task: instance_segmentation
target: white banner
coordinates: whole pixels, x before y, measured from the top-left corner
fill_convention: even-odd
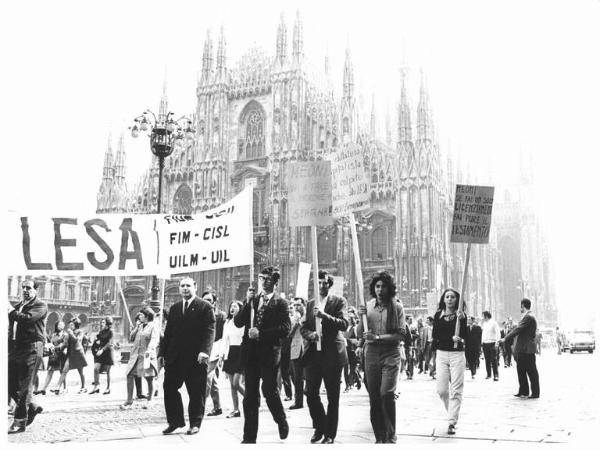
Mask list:
[[[69,216],[53,217],[16,215],[9,215],[8,236],[8,251],[5,260],[8,274],[53,274],[102,276],[157,275],[164,277],[179,273],[203,271],[252,264],[253,250],[252,203],[252,188],[247,188],[236,197],[217,208],[197,215],[160,215],[102,214],[85,217]]]
[[[160,248],[159,259],[161,274],[173,274],[213,270],[231,267],[253,264],[252,191],[252,187],[248,187],[231,200],[212,210],[197,215],[187,216],[166,215],[160,217],[157,221]]]

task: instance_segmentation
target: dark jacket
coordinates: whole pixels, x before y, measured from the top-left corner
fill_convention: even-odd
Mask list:
[[[470,330],[467,325],[467,335],[466,339],[465,348],[466,352],[480,353],[482,344],[482,328],[478,325],[473,325]]]
[[[244,367],[250,362],[257,362],[262,365],[269,366],[273,366],[279,364],[281,356],[281,341],[290,333],[291,327],[291,322],[289,316],[287,302],[276,293],[274,293],[269,301],[266,302],[261,324],[258,328],[259,332],[259,339],[250,339],[248,335],[250,327],[250,313],[253,304],[256,309],[258,306],[259,297],[255,296],[252,300],[246,301],[242,308],[234,318],[234,323],[237,328],[245,327],[244,333],[241,346],[241,362]]]
[[[177,302],[170,308],[160,353],[165,359],[165,364],[169,364],[181,357],[192,362],[196,360],[201,351],[210,357],[215,335],[215,317],[212,305],[208,302],[198,297],[194,297],[184,317],[183,312],[183,301]]]
[[[13,336],[15,323],[17,324],[16,343],[17,346],[26,345],[37,342],[46,342],[45,321],[48,311],[47,304],[37,297],[23,307],[24,301],[14,306],[15,310],[9,313],[9,337],[11,342]],[[22,312],[17,311],[23,306]]]
[[[527,312],[523,317],[517,326],[506,335],[504,339],[509,345],[516,336],[516,340],[514,348],[514,353],[534,354],[537,348],[536,346],[535,339],[537,327],[537,321],[531,312]]]
[[[315,300],[311,300],[307,305],[307,310],[305,319],[301,328],[301,333],[305,340],[305,350],[304,365],[319,364],[334,364],[337,366],[342,366],[348,363],[344,332],[348,329],[349,321],[347,314],[347,302],[344,298],[333,295],[329,295],[323,310],[324,314],[321,320],[322,331],[321,344],[322,348],[320,352],[316,350],[316,343],[308,341],[306,338],[316,330],[316,319],[314,315],[313,309],[315,305]]]

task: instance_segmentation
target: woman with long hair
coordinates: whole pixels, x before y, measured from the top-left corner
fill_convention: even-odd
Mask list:
[[[154,318],[154,313],[152,309],[148,307],[144,307],[139,313],[137,325],[130,334],[129,341],[133,343],[129,361],[125,372],[127,376],[127,401],[119,407],[122,409],[130,409],[133,403],[134,377],[144,377],[148,385],[148,390],[147,401],[142,407],[147,408],[152,399],[153,393],[153,383],[154,379],[158,373],[157,354],[157,347],[159,342],[160,330],[153,322]]]
[[[365,369],[365,383],[369,395],[370,407],[370,418],[377,443],[396,443],[396,413],[395,396],[400,364],[400,348],[405,330],[405,323],[403,306],[396,296],[396,285],[392,276],[385,271],[379,271],[372,278],[369,289],[372,299],[364,306],[359,306],[359,314],[361,318],[358,328],[358,336],[362,338],[361,344],[357,350],[358,354],[364,354]],[[367,318],[368,331],[365,331],[364,314]]]
[[[231,393],[233,405],[233,409],[227,416],[227,418],[240,417],[238,393],[243,397],[245,396],[245,391],[243,383],[243,370],[241,364],[241,345],[245,327],[237,328],[234,324],[233,320],[242,307],[242,303],[238,301],[232,301],[229,306],[227,319],[224,325],[223,338],[223,355],[225,359],[223,367],[223,371],[227,374],[231,387]]]
[[[85,377],[82,369],[88,365],[84,355],[84,351],[82,341],[84,333],[81,329],[81,319],[75,318],[68,323],[67,333],[68,337],[67,346],[67,360],[64,366],[56,389],[52,390],[57,395],[64,393],[65,389],[61,389],[61,386],[66,384],[67,373],[71,370],[76,369],[78,372],[80,377],[81,387],[78,392],[79,394],[86,393],[87,389],[85,387]]]
[[[110,374],[111,368],[114,364],[113,354],[112,350],[113,344],[113,335],[112,326],[113,322],[112,317],[108,316],[101,320],[100,329],[92,345],[92,353],[94,357],[94,380],[92,389],[89,394],[94,394],[99,393],[99,378],[101,373],[105,373],[107,382],[106,388],[103,394],[110,394]]]
[[[68,336],[65,330],[65,323],[62,321],[57,321],[54,326],[54,331],[50,337],[50,354],[48,360],[47,376],[42,389],[34,392],[35,395],[39,394],[44,395],[51,381],[55,371],[61,373],[67,360],[67,356]]]
[[[463,311],[458,312],[460,295],[455,289],[448,288],[441,295],[437,311],[434,316],[432,335],[433,340],[432,344],[436,352],[437,392],[443,402],[448,415],[448,434],[454,436],[461,406],[464,383],[464,374],[466,365],[465,350],[465,339],[467,335],[467,318],[463,307]],[[459,335],[455,334],[456,322],[460,320]]]

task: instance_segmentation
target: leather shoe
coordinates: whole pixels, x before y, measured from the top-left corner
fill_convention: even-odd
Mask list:
[[[532,395],[528,396],[528,399],[538,399],[539,397],[539,395],[535,396],[536,395]]]
[[[222,414],[222,409],[220,408],[216,409],[214,409],[207,414],[207,416],[217,416]]]
[[[198,433],[200,428],[197,426],[193,426],[189,428],[186,433],[188,435],[194,435]]]
[[[450,435],[455,435],[456,431],[455,430],[455,425],[450,424],[448,427],[447,434]]]
[[[171,434],[173,432],[177,429],[185,426],[185,424],[181,424],[177,425],[168,425],[168,427],[162,431],[162,434],[167,435],[167,434]]]
[[[32,423],[37,415],[43,412],[43,407],[38,405],[35,409],[31,409],[31,407],[28,411],[28,416],[26,424],[28,426]]]
[[[288,409],[290,410],[299,409],[303,408],[303,405],[292,404]]]
[[[529,395],[519,394],[514,394],[513,396],[520,398],[525,398]]]
[[[253,441],[244,439],[244,440],[241,441],[241,444],[255,444],[256,442],[257,441]]]
[[[319,432],[315,432],[311,438],[310,441],[310,443],[316,443],[320,441],[323,437],[323,433]]]
[[[279,435],[281,440],[282,439],[283,440],[287,438],[289,434],[289,426],[286,420],[283,421],[285,422],[278,424]]]
[[[8,434],[12,434],[25,432],[26,430],[25,420],[17,420],[19,421],[14,421],[8,430]]]
[[[333,444],[335,440],[329,437],[324,437],[322,441],[319,443],[324,444]]]

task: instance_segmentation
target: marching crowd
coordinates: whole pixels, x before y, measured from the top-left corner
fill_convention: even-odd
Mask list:
[[[216,294],[211,289],[198,296],[195,280],[187,277],[180,281],[181,300],[166,311],[158,313],[147,307],[140,311],[129,337],[132,347],[125,371],[127,397],[119,408],[130,409],[137,397],[146,409],[158,393],[161,376],[167,426],[162,433],[169,434],[186,425],[180,389],[184,383],[189,396],[188,413],[189,435],[198,434],[206,409],[206,398],[212,398],[212,408],[206,416],[223,415],[218,383],[221,371],[226,374],[231,387],[231,408],[227,418],[244,416],[243,443],[256,443],[262,397],[278,427],[280,439],[288,438],[289,428],[280,392],[291,409],[308,408],[314,430],[309,443],[334,444],[338,427],[341,384],[346,392],[365,386],[370,402],[370,419],[376,443],[396,443],[397,382],[403,375],[410,381],[416,371],[436,381],[436,390],[447,413],[449,435],[454,434],[459,417],[466,369],[474,379],[483,353],[487,378],[498,381],[501,356],[506,368],[516,360],[519,383],[518,398],[539,398],[539,378],[535,363],[537,326],[528,298],[521,301],[522,320],[516,326],[509,318],[500,326],[486,310],[481,322],[468,315],[457,291],[448,287],[442,294],[434,316],[415,319],[406,314],[396,295],[396,285],[392,276],[383,270],[374,274],[369,285],[370,300],[356,309],[349,306],[345,298],[330,293],[334,278],[325,271],[319,271],[319,294],[311,301],[300,297],[288,300],[275,291],[281,274],[275,267],[265,267],[258,276],[257,287],[250,286],[244,300],[231,302],[225,312],[219,309]],[[81,385],[78,393],[92,395],[109,394],[111,390],[111,369],[115,362],[113,324],[111,317],[104,318],[91,346],[94,362],[93,381],[89,389],[85,383],[87,337],[78,318],[66,323],[58,321],[49,337],[45,333],[46,304],[36,296],[36,281],[26,279],[23,283],[23,302],[9,308],[9,400],[14,402],[14,420],[8,433],[22,433],[44,409],[33,400],[48,393],[64,394],[68,372],[77,369]],[[43,356],[47,358],[47,374],[43,384],[36,378]],[[100,390],[100,375],[105,375],[106,387]],[[60,373],[56,384],[49,389],[55,372]],[[327,407],[321,399],[322,386],[326,392]],[[142,392],[144,378],[147,392]]]

